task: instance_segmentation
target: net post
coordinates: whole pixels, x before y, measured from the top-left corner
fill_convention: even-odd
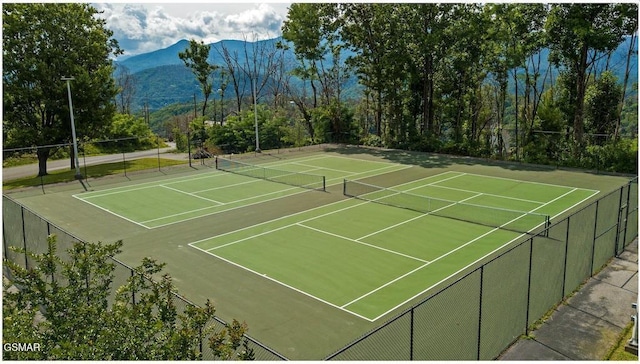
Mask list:
[[[347,180],[345,179],[343,179],[343,195],[346,196],[347,196],[346,190]]]
[[[219,169],[218,166],[218,157],[216,154],[215,159],[215,169]]]
[[[545,226],[544,235],[545,237],[549,237],[549,232],[551,225],[550,215],[546,215],[545,218]]]
[[[322,191],[325,192],[326,192],[326,176],[323,175],[322,178]]]

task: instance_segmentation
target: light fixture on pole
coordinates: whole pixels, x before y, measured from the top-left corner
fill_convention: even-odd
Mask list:
[[[78,152],[77,141],[75,129],[75,125],[74,118],[72,102],[70,85],[70,81],[76,79],[73,77],[67,77],[63,76],[61,79],[67,82],[68,97],[71,122],[72,138],[74,151],[75,161],[75,167],[76,171],[75,178],[81,180],[83,177],[80,172]]]

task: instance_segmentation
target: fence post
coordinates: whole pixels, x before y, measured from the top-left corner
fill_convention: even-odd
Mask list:
[[[618,208],[618,214],[617,212],[618,217],[616,229],[616,233],[614,255],[616,257],[621,253],[621,249],[618,248],[619,244],[620,234],[620,230],[622,215],[623,187],[620,187],[620,194]],[[623,248],[624,246],[624,241],[623,243]]]
[[[413,361],[414,347],[414,307],[412,307],[410,313],[410,360]]]
[[[626,238],[627,234],[629,217],[630,211],[630,192],[632,187],[633,181],[628,182],[627,194],[626,213],[625,219],[624,232],[622,239],[623,239],[623,247],[625,243],[626,245]],[[617,247],[617,243],[616,241],[616,245]]]
[[[24,212],[24,208],[21,204],[20,206],[21,210],[21,220],[22,230],[23,246],[25,253],[24,251],[25,265],[25,269],[29,270],[28,259],[27,249],[26,242],[26,232],[25,227]]]
[[[135,294],[135,284],[134,279],[133,279],[135,274],[133,270],[130,269],[130,272],[132,280],[131,284],[132,290],[132,305],[134,306],[136,305]]]
[[[482,360],[480,359],[481,355],[481,339],[482,317],[482,309],[483,285],[484,263],[480,268],[480,280],[479,301],[478,324],[478,329],[477,352],[477,360]]]
[[[123,150],[122,154],[123,156],[123,162],[124,176],[127,177],[126,164],[126,159],[124,149]]]
[[[84,178],[86,182],[88,179],[88,170],[86,162],[86,154],[84,148],[84,143],[83,145],[82,152],[83,156],[84,172],[85,170]]]
[[[527,300],[525,330],[525,334],[528,335],[529,333],[528,328],[530,307],[531,295],[531,289],[532,263],[533,249],[534,237],[530,237],[530,249],[528,278],[528,283]],[[547,228],[547,235],[548,233],[548,229],[550,228]]]
[[[593,236],[592,251],[591,258],[590,271],[590,275],[594,275],[594,263],[595,255],[596,243],[597,231],[598,223],[597,225],[598,219],[599,205],[600,199],[598,199],[595,203],[596,208],[595,212],[594,231]],[[616,227],[617,228],[620,226]]]
[[[569,240],[570,224],[570,220],[571,216],[570,216],[568,217],[567,218],[567,228],[565,240],[565,249],[564,264],[563,273],[562,290],[561,294],[560,301],[564,298],[565,294],[566,284],[567,269],[568,255]]]
[[[48,240],[51,235],[51,225],[49,221],[45,220],[47,224],[47,234],[48,252],[51,253],[50,249],[49,248],[49,240]],[[51,277],[51,279],[52,285],[55,281],[55,276],[53,272],[52,271]]]
[[[161,165],[160,148],[159,139],[159,135],[156,135],[157,152],[158,170],[160,173],[161,169]]]

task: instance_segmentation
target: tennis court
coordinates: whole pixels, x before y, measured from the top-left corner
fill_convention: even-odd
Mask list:
[[[492,338],[504,327],[496,322],[516,311],[519,315],[530,310],[526,304],[531,301],[531,321],[560,298],[554,287],[567,281],[567,290],[560,286],[561,293],[567,293],[610,254],[620,226],[618,205],[637,200],[637,190],[627,186],[629,177],[560,170],[394,151],[332,146],[238,156],[218,160],[218,171],[208,164],[89,181],[86,185],[70,184],[15,193],[18,202],[82,241],[103,242],[122,240],[126,244],[117,259],[133,267],[146,257],[164,262],[181,295],[197,304],[213,299],[219,316],[228,321],[236,318],[248,322],[252,336],[290,359],[320,359],[389,321],[393,323],[361,347],[368,352],[373,345],[384,351],[409,344],[410,308],[420,304],[415,323],[429,337],[448,341],[455,352],[469,322],[478,324],[481,314],[483,338]],[[27,230],[8,224],[21,247],[23,237],[33,241],[52,232],[27,213],[22,218]],[[555,224],[547,236],[535,237],[530,245],[521,244],[548,223]],[[564,261],[568,268],[564,280],[555,278]],[[439,315],[446,315],[441,321],[452,329],[438,328]],[[71,243],[70,235],[60,234],[63,244]],[[522,291],[532,290],[531,300],[525,300]],[[123,282],[130,274],[117,275],[116,282]],[[636,225],[632,214],[628,226]]]
[[[420,295],[474,263],[504,247],[527,232],[547,226],[554,217],[595,195],[598,191],[548,184],[536,183],[450,171],[389,188],[383,188],[351,180],[342,182],[344,194],[354,197],[238,230],[189,243],[194,248],[310,297],[366,320],[374,321]]]
[[[238,173],[228,173],[217,170],[201,175],[169,179],[77,194],[74,197],[137,225],[151,229],[165,226],[252,205],[266,202],[288,196],[310,192],[310,190],[325,190],[326,185],[341,183],[343,178],[362,178],[405,169],[407,166],[382,162],[360,160],[335,156],[316,156],[266,163],[259,166],[247,165],[237,161],[221,159],[219,168],[236,171]]]

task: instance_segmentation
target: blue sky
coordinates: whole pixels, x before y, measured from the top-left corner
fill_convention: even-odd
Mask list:
[[[229,39],[265,39],[280,36],[282,23],[286,19],[288,8],[292,2],[274,2],[252,3],[239,1],[234,3],[211,2],[204,3],[155,2],[123,3],[118,2],[92,3],[95,8],[104,12],[100,16],[106,19],[107,27],[114,32],[114,36],[127,56],[143,53],[167,47],[182,39],[195,39],[209,43]]]

